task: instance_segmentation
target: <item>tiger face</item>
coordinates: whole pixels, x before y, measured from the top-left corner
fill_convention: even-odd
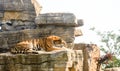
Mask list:
[[[67,47],[67,45],[65,41],[60,37],[58,36],[53,36],[55,35],[51,36],[50,36],[46,38],[51,39],[54,45],[54,46],[59,47]]]

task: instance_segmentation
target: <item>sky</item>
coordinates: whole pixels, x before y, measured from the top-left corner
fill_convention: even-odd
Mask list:
[[[42,7],[42,9],[41,13],[49,13],[64,12],[62,13],[66,12],[75,14],[76,18],[79,19],[83,19],[84,23],[85,24],[81,27],[79,28],[82,30],[83,34],[83,36],[79,37],[76,38],[76,42],[82,42],[89,43],[91,42],[97,44],[99,42],[98,38],[100,37],[96,36],[95,32],[93,32],[89,30],[91,27],[95,27],[98,31],[102,31],[115,30],[115,31],[119,29],[120,29],[120,0],[37,0]]]

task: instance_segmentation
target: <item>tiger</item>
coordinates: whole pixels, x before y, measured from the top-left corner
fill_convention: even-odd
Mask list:
[[[62,47],[67,47],[67,45],[65,41],[60,37],[58,36],[52,35],[50,36],[42,37],[35,39],[30,39],[22,41],[14,45],[10,48],[10,52],[13,54],[21,53],[25,54],[23,53],[27,54],[25,53],[33,53],[38,54],[38,51],[42,50],[45,51],[49,52],[50,51],[57,50],[61,50],[64,48]]]

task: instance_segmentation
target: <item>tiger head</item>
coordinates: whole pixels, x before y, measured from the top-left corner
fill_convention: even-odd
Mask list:
[[[52,40],[53,44],[58,47],[63,47],[61,46],[67,47],[67,44],[61,37],[53,35],[52,36],[48,36],[47,38]]]

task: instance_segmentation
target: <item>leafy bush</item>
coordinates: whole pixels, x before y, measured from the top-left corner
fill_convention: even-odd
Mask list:
[[[102,47],[100,48],[102,52],[106,54],[107,53],[113,53],[114,55],[112,62],[110,61],[107,65],[106,63],[105,68],[119,67],[120,67],[120,58],[119,60],[120,56],[119,57],[120,53],[120,29],[118,32],[117,30],[117,34],[115,31],[103,31],[105,32],[95,31],[97,30],[93,27],[94,28],[90,28],[90,30],[94,31],[98,34],[97,35],[101,37],[101,40],[100,41],[104,44],[100,46]]]

